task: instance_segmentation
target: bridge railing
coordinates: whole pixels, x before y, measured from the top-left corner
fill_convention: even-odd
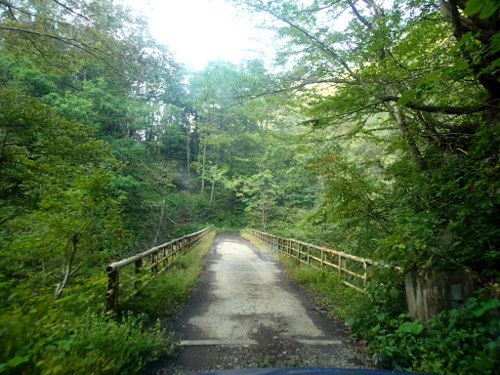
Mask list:
[[[315,268],[321,268],[328,267],[337,270],[341,277],[344,284],[361,292],[364,292],[364,287],[370,276],[370,271],[373,266],[386,268],[391,267],[373,260],[353,255],[343,252],[300,241],[294,239],[282,237],[263,232],[254,229],[246,228],[247,232],[264,242],[273,249],[284,255],[298,259],[298,260]],[[400,270],[397,266],[393,268]]]
[[[108,311],[118,311],[119,296],[123,295],[121,303],[125,302],[134,296],[150,282],[155,276],[164,272],[174,263],[177,258],[198,243],[205,235],[209,233],[211,228],[208,227],[204,229],[184,236],[155,247],[133,256],[110,264],[105,268],[108,275],[108,288],[106,294]],[[126,267],[132,265],[133,263],[134,267]]]

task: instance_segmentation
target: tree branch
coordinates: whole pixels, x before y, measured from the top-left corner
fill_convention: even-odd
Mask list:
[[[55,3],[59,5],[71,13],[72,13],[90,22],[91,22],[91,19],[90,19],[84,15],[76,11],[64,4],[59,1],[55,0],[51,0]]]
[[[30,13],[5,1],[1,0],[0,0],[0,4],[1,4],[7,7],[12,16],[15,20],[15,15],[13,14],[12,9],[14,9],[24,14],[29,16],[33,16],[34,15]]]
[[[160,232],[162,222],[163,222],[164,213],[165,205],[165,198],[163,198],[161,205],[161,209],[160,216],[157,229],[154,240],[152,246],[154,247],[156,244],[158,240]]]
[[[16,27],[4,26],[0,26],[0,30],[4,30],[36,35],[53,39],[61,42],[81,50],[86,53],[90,54],[95,58],[101,61],[106,65],[112,69],[121,76],[123,75],[116,67],[100,55],[104,55],[112,59],[118,59],[118,57],[112,55],[112,54],[77,39],[60,36],[48,33],[40,32]],[[127,65],[131,66],[133,68],[131,64],[126,61]],[[34,42],[30,40],[32,43]]]
[[[302,28],[286,18],[281,16],[270,9],[257,5],[250,5],[258,10],[259,10],[269,14],[290,26],[291,28],[296,30],[307,38],[311,41],[317,46],[325,53],[332,58],[342,66],[349,74],[354,79],[364,87],[368,89],[367,84],[358,76],[354,72],[344,60],[334,50],[329,47],[323,42],[316,37],[312,35]]]
[[[20,212],[15,212],[15,213],[2,219],[1,221],[0,219],[0,226],[1,226],[10,220],[14,218],[19,215]]]
[[[350,0],[348,0],[348,3],[352,10],[354,14],[358,19],[361,23],[362,23],[370,30],[372,29],[372,25],[362,16],[354,5],[354,3]]]
[[[72,271],[72,264],[76,255],[79,242],[82,234],[86,229],[92,222],[94,218],[91,218],[88,222],[83,224],[81,228],[76,232],[75,231],[68,242],[71,242],[72,248],[68,258],[68,260],[64,268],[64,276],[61,282],[56,284],[56,288],[54,294],[54,300],[59,299],[65,286],[70,278],[76,273],[83,263],[83,261],[74,269]]]
[[[326,5],[322,7],[315,8],[311,8],[305,9],[300,11],[300,13],[305,12],[316,12],[324,10],[330,8],[337,3],[339,3],[339,1],[335,1],[337,2],[333,2],[330,4]]]
[[[77,245],[80,237],[79,233],[74,233],[71,239],[72,246],[72,250],[69,256],[69,258],[64,268],[65,268],[64,276],[62,281],[56,285],[56,288],[54,294],[54,300],[59,299],[61,295],[63,290],[72,274],[71,270],[73,261],[77,251]]]
[[[271,89],[255,95],[250,98],[255,99],[267,95],[272,95],[290,91],[293,91],[304,87],[310,85],[325,83],[346,84],[355,84],[358,82],[354,81],[345,79],[323,79],[325,80],[306,81],[298,84],[294,86],[278,89]]]
[[[7,141],[9,133],[8,130],[6,130],[3,138],[2,143],[0,147],[0,158],[3,157],[3,154],[7,144]]]
[[[8,12],[10,15],[11,20],[17,21],[17,19],[15,15],[12,10],[12,6],[9,4],[2,1],[0,1],[0,5],[1,4],[5,5],[8,9]]]
[[[364,106],[357,108],[353,110],[341,113],[334,116],[331,116],[318,119],[307,120],[301,123],[303,125],[310,125],[314,126],[319,124],[320,121],[326,121],[333,120],[339,118],[346,117],[350,115],[355,114],[362,111],[363,110],[378,105],[378,103],[371,103]]]
[[[0,29],[5,30],[18,32],[36,35],[46,37],[60,41],[67,44],[83,50],[87,52],[93,51],[105,55],[109,57],[114,57],[111,54],[98,48],[79,40],[73,38],[69,38],[48,33],[41,32],[15,27],[4,26],[0,26]]]
[[[482,103],[477,105],[464,107],[442,106],[434,106],[416,102],[409,101],[402,104],[402,106],[413,109],[418,110],[425,112],[439,112],[448,114],[461,115],[473,113],[478,112],[483,110],[487,107],[487,103]],[[397,102],[401,98],[397,96],[385,95],[376,95],[376,98],[384,102],[391,102],[389,101]]]

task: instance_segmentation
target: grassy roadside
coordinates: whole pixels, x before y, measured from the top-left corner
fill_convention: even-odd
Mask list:
[[[250,234],[244,230],[240,230],[240,236],[248,241],[256,247],[263,253],[268,253],[275,252],[275,250],[271,249],[266,243],[266,242]]]
[[[338,273],[319,270],[313,268],[293,258],[290,258],[284,255],[280,255],[279,258],[285,272],[289,278],[308,291],[312,296],[315,302],[327,308],[331,316],[345,320],[349,320],[349,309],[350,301],[360,295],[359,292],[344,285]]]
[[[183,304],[196,282],[203,269],[203,258],[208,253],[216,233],[212,231],[201,239],[199,243],[180,258],[164,273],[157,277],[147,285],[145,289],[134,298],[129,301],[121,308],[125,311],[129,310],[143,315],[150,324],[160,318],[164,319],[170,317],[176,307]]]

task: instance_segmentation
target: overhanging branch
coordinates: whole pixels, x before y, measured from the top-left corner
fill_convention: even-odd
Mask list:
[[[272,89],[262,92],[251,97],[251,99],[255,99],[263,96],[270,95],[278,94],[280,93],[292,91],[311,85],[326,83],[341,84],[345,84],[354,85],[358,83],[352,80],[344,79],[325,79],[322,80],[305,81],[290,87]]]
[[[425,112],[437,113],[438,112],[448,114],[457,115],[461,115],[473,113],[478,112],[483,110],[487,107],[487,103],[482,103],[477,105],[471,106],[458,107],[450,106],[438,106],[428,105],[412,101],[408,101],[400,105],[412,109],[419,110]],[[376,98],[384,102],[391,102],[389,101],[397,102],[401,97],[386,95],[388,96],[376,95]]]
[[[60,41],[64,43],[83,50],[97,52],[101,54],[106,55],[109,57],[113,57],[111,54],[98,48],[84,42],[80,40],[75,39],[37,31],[20,28],[16,27],[4,26],[0,26],[0,30],[4,30],[17,32],[36,35],[49,38]]]
[[[91,22],[91,19],[69,7],[61,2],[56,0],[52,0],[52,1],[65,9],[69,12],[74,14],[86,20],[87,21]]]

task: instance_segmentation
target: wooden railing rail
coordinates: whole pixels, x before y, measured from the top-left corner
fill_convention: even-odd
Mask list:
[[[300,241],[290,238],[281,237],[253,229],[247,228],[248,233],[263,241],[272,248],[285,255],[296,259],[315,268],[321,268],[328,267],[338,270],[344,284],[361,292],[364,292],[364,287],[370,276],[370,269],[373,267],[379,267],[386,268],[391,266],[369,259],[353,255],[343,252]],[[355,280],[359,280],[362,285],[354,285]],[[392,268],[400,270],[397,266]]]
[[[108,275],[108,288],[106,293],[107,305],[108,311],[118,311],[118,295],[127,294],[121,302],[125,302],[134,296],[152,280],[155,276],[164,272],[174,263],[176,259],[200,241],[200,239],[210,232],[211,228],[208,227],[204,229],[184,236],[155,247],[133,256],[110,264],[105,268]],[[128,278],[129,283],[126,285],[120,282],[121,270],[132,264],[135,265],[133,272]]]

